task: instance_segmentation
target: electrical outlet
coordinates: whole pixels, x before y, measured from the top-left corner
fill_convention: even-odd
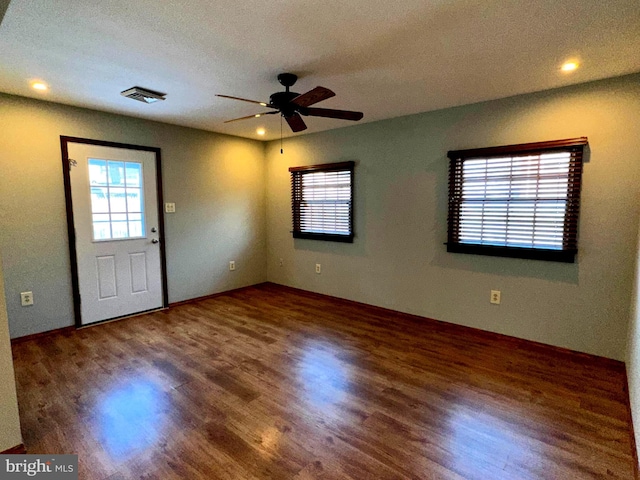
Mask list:
[[[320,265],[319,263],[315,265],[315,270],[316,274],[321,274],[321,263]]]
[[[165,203],[165,213],[175,213],[176,210],[175,203]]]
[[[490,295],[490,303],[493,304],[499,305],[501,302],[501,291],[497,290],[491,290]]]
[[[20,297],[21,295],[21,305],[24,306],[30,306],[34,304],[33,293],[30,291],[26,292],[21,292]]]
[[[235,271],[236,268],[235,261],[230,261],[229,264],[229,270],[231,271]]]
[[[279,266],[282,267],[283,267],[283,258],[280,258],[279,261]]]

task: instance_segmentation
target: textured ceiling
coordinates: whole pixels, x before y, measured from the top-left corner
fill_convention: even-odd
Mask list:
[[[640,0],[545,0],[523,1],[464,0],[400,0],[393,2],[377,0],[274,0],[267,2],[252,0],[133,1],[107,0],[11,0],[0,28],[0,91],[251,138],[274,139],[281,133],[278,115],[225,124],[224,120],[265,111],[261,106],[214,97],[218,93],[266,101],[271,93],[282,89],[274,77],[285,70],[298,74],[300,78],[292,90],[302,93],[320,84],[334,91],[336,96],[315,106],[363,111],[366,122],[541,90],[640,71]],[[118,92],[136,85],[168,93],[166,101],[148,105],[123,98]],[[307,133],[353,125],[347,121],[307,117]],[[582,67],[569,75],[558,69],[567,58],[579,58]],[[50,84],[50,91],[37,94],[28,83],[39,78]],[[261,126],[267,129],[266,137],[258,137],[255,132]],[[285,136],[292,135],[285,124]]]

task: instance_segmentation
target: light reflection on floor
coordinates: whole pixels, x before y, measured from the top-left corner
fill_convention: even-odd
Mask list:
[[[340,349],[331,344],[314,341],[306,345],[298,369],[300,379],[305,389],[305,398],[311,407],[320,410],[324,415],[332,412],[335,405],[343,399],[348,389],[349,380],[347,368],[336,356]]]
[[[449,439],[447,450],[452,453],[455,466],[453,470],[459,473],[467,473],[476,470],[482,465],[490,466],[495,469],[496,465],[501,465],[501,469],[505,468],[508,462],[512,467],[521,467],[527,464],[527,458],[531,445],[525,441],[526,436],[519,434],[517,425],[507,422],[484,411],[475,411],[466,407],[452,406],[448,412],[449,417],[448,423],[452,435],[445,437]],[[521,471],[523,476],[526,471]]]
[[[113,390],[100,399],[97,408],[100,439],[105,449],[112,457],[124,460],[155,444],[161,435],[163,421],[161,413],[165,405],[166,400],[164,392],[153,382],[144,378],[130,380],[124,384],[120,384]]]

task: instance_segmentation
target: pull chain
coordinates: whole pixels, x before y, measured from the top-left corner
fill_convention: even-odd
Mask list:
[[[281,114],[281,119],[280,123],[281,129],[281,154],[283,154],[283,123],[282,116]]]

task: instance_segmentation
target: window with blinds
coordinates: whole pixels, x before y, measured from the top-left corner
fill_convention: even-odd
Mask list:
[[[584,138],[468,150],[450,151],[448,240],[447,251],[453,252],[537,259],[573,263],[577,252],[577,238],[583,150],[588,140]]]
[[[292,207],[293,219],[293,238],[317,239],[344,242],[353,242],[353,186],[354,162],[345,162],[340,163],[290,168],[291,178]]]

